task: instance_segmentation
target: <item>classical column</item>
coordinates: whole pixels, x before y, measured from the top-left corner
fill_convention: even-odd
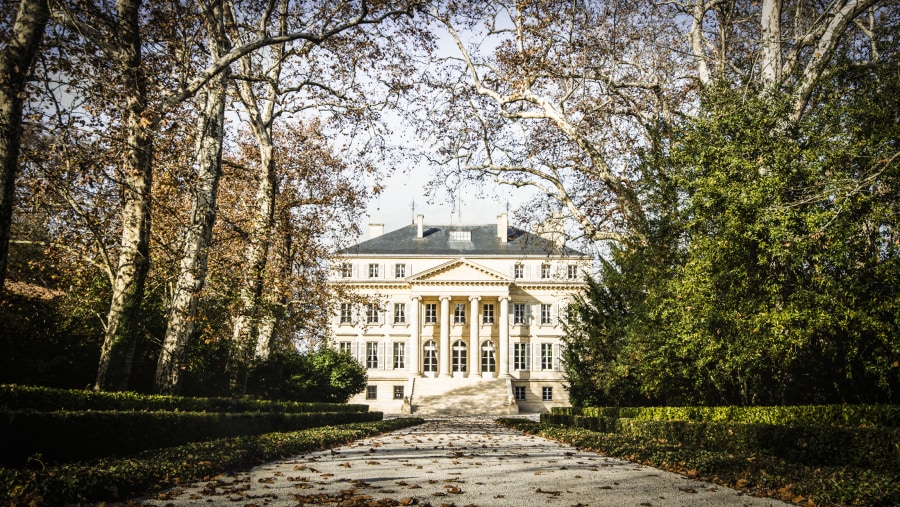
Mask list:
[[[412,296],[410,300],[409,318],[410,332],[410,340],[409,363],[408,368],[412,376],[421,377],[422,374],[419,357],[419,351],[421,347],[419,317],[421,296]]]
[[[449,334],[450,322],[450,296],[440,296],[441,303],[440,314],[440,334],[439,357],[439,377],[446,377],[450,375],[450,338]]]
[[[498,378],[509,378],[509,356],[510,352],[509,337],[509,301],[511,299],[507,296],[502,296],[497,299],[500,307],[498,327],[499,325],[499,350],[497,350],[499,367]]]
[[[469,313],[470,323],[469,356],[469,376],[476,376],[480,375],[480,353],[478,308],[481,297],[475,296],[469,297],[470,305],[470,309]]]

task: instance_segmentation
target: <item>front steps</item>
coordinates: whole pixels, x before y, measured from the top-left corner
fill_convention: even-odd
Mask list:
[[[496,415],[518,414],[518,407],[512,397],[511,380],[502,379],[471,377],[473,378],[411,378],[412,395],[409,401],[410,412],[415,415],[473,415],[477,414]]]

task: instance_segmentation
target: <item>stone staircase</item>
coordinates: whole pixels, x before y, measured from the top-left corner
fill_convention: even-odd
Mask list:
[[[505,415],[518,413],[518,407],[512,397],[511,381],[507,379],[484,379],[476,377],[473,378],[416,378],[412,387],[414,390],[410,400],[412,414],[425,415]]]

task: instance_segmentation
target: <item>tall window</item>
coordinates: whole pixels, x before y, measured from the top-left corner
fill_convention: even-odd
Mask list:
[[[548,387],[544,386],[546,387],[542,387],[542,401],[552,401],[553,399],[553,389],[552,387]]]
[[[344,324],[345,323],[352,323],[352,303],[342,303],[340,310],[340,323]]]
[[[377,305],[371,303],[366,305],[366,311],[367,323],[379,323],[379,310]]]
[[[394,303],[394,324],[402,324],[406,323],[405,310],[405,303]]]
[[[569,279],[574,279],[578,278],[578,266],[576,265],[568,265],[567,270],[567,275]]]
[[[526,305],[517,303],[513,305],[513,320],[514,324],[526,324]]]
[[[454,304],[454,324],[464,324],[466,321],[466,304]]]
[[[366,389],[366,399],[369,400],[373,400],[377,399],[377,386],[375,385],[368,385]]]
[[[467,350],[465,342],[459,340],[454,343],[452,349],[452,372],[466,372],[467,356]]]
[[[405,264],[396,264],[395,267],[395,278],[405,278],[406,276],[406,268]]]
[[[551,305],[549,304],[541,304],[541,324],[552,324]]]
[[[352,264],[350,263],[342,263],[341,266],[341,276],[344,278],[351,278],[352,276]]]
[[[523,278],[524,278],[524,265],[517,263],[514,267],[514,278],[518,279]]]
[[[554,361],[553,356],[553,345],[550,343],[542,343],[540,349],[541,347],[541,370],[552,370]]]
[[[481,366],[482,372],[492,373],[496,371],[496,361],[494,345],[492,341],[487,341],[482,344],[481,351]]]
[[[423,358],[423,372],[437,372],[438,366],[437,348],[435,343],[432,339],[424,343],[423,347],[424,351]]]
[[[484,304],[482,308],[483,308],[483,324],[494,324],[494,304]]]
[[[366,342],[366,367],[370,369],[378,368],[379,359],[378,356],[378,342]]]
[[[424,322],[427,324],[433,324],[437,322],[437,305],[433,303],[426,303],[425,306],[425,315]]]
[[[402,369],[406,369],[405,362],[405,343],[401,342],[394,342],[393,347],[393,367],[395,370]]]
[[[528,365],[530,364],[529,357],[529,343],[515,343],[514,346],[514,363],[513,361],[514,370],[521,371],[525,371],[529,369]]]
[[[549,279],[551,276],[551,269],[550,264],[546,263],[545,263],[541,265],[541,278],[544,279]]]
[[[379,276],[379,265],[374,263],[370,263],[368,267],[369,273],[369,278],[378,278]]]

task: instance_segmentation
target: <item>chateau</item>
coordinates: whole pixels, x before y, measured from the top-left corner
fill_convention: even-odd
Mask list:
[[[332,332],[335,346],[352,354],[367,368],[369,381],[366,391],[349,400],[388,413],[499,414],[549,411],[550,407],[569,405],[560,362],[561,336],[568,302],[583,285],[583,273],[590,268],[591,257],[563,245],[562,235],[551,231],[536,235],[508,225],[507,214],[501,214],[494,225],[425,225],[423,215],[417,215],[416,223],[384,234],[383,225],[370,224],[370,238],[343,251],[331,271],[331,283],[346,284],[362,303],[342,302],[336,310]]]

